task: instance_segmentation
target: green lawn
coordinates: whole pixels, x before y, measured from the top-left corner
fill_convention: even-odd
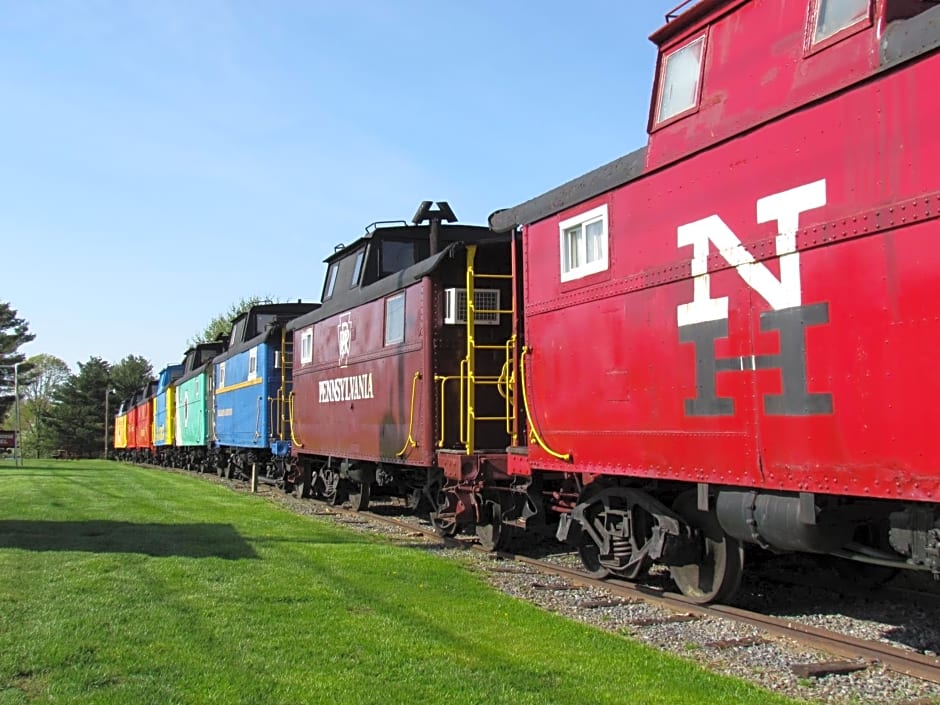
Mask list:
[[[578,625],[497,593],[458,563],[437,558],[419,549],[393,546],[313,518],[297,516],[261,498],[240,494],[186,475],[95,461],[29,462],[24,469],[0,463],[0,704],[39,702],[139,704],[202,703],[415,703],[543,705],[557,703],[762,703],[787,702],[741,682],[710,674],[691,664],[613,635]]]

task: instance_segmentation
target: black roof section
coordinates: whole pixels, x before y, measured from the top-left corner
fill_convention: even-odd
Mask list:
[[[228,343],[222,339],[216,341],[200,343],[186,351],[183,363],[184,367],[183,373],[173,384],[178,385],[201,374],[209,365],[215,357],[226,350]]]
[[[281,328],[294,318],[319,308],[320,304],[307,302],[260,304],[253,306],[234,320],[233,325],[231,343],[228,350],[215,357],[213,362],[221,362],[245,350],[267,341],[279,333]]]
[[[381,298],[404,288],[434,271],[442,261],[453,257],[468,245],[507,240],[507,236],[495,234],[485,226],[441,223],[437,235],[441,252],[430,254],[430,225],[408,225],[399,221],[394,225],[383,224],[336,252],[326,259],[328,277],[333,266],[337,265],[342,276],[353,271],[351,264],[361,250],[366,252],[364,267],[358,282],[351,283],[348,278],[336,286],[332,296],[325,298],[320,308],[290,322],[287,327],[290,332],[371,301]],[[390,273],[383,271],[381,261],[384,242],[414,241],[414,263]]]
[[[512,230],[519,226],[534,223],[636,179],[644,173],[646,148],[643,147],[572,180],[543,194],[516,206],[496,211],[489,216],[489,224],[494,232],[504,232]]]

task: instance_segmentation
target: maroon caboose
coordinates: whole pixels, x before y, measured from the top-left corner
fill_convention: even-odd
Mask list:
[[[364,508],[372,493],[387,491],[410,498],[417,506],[424,497],[432,506],[434,518],[442,532],[457,530],[457,515],[467,515],[469,525],[494,507],[475,506],[480,494],[468,488],[505,479],[506,449],[511,443],[516,423],[510,381],[515,354],[510,237],[494,235],[487,227],[457,225],[448,204],[424,202],[410,224],[399,222],[371,225],[364,236],[329,256],[321,308],[288,324],[294,336],[293,391],[291,402],[292,452],[298,464],[295,484],[337,502],[350,498],[354,506]],[[440,492],[448,477],[457,483],[451,493]]]
[[[940,443],[933,401],[940,395],[940,367],[933,363],[940,334],[940,92],[940,6],[914,0],[701,0],[651,36],[660,50],[646,147],[525,203],[490,216],[493,231],[521,231],[524,245],[524,344],[519,371],[527,403],[528,447],[509,455],[507,489],[526,490],[530,517],[578,543],[584,563],[596,573],[639,577],[654,561],[667,564],[681,590],[699,601],[728,598],[740,582],[744,544],[841,556],[874,565],[940,571]]]

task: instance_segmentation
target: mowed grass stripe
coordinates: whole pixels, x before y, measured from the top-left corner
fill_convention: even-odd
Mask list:
[[[264,500],[183,475],[96,461],[63,462],[0,467],[0,704],[37,702],[70,703],[502,703],[765,703],[785,700],[622,638],[564,620],[496,592],[461,565],[413,548],[398,547],[311,517],[296,516]]]

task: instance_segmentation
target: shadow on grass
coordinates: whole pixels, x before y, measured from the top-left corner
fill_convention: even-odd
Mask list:
[[[252,547],[230,524],[169,524],[135,523],[99,520],[82,521],[0,520],[0,548],[15,548],[34,551],[74,551],[98,553],[136,553],[157,557],[177,556],[195,558],[217,557],[230,560],[259,558]]]

